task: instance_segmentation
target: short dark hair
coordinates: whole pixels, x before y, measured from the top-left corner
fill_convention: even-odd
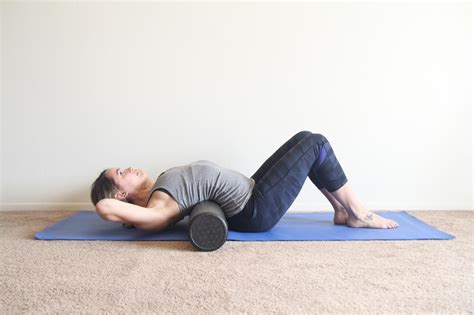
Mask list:
[[[115,195],[119,190],[113,181],[105,175],[107,168],[101,172],[101,173],[91,186],[91,190],[90,195],[92,202],[94,206],[101,200],[107,198],[114,198]]]

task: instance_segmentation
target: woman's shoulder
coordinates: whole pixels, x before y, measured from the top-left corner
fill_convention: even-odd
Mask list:
[[[148,208],[165,208],[170,209],[171,212],[176,212],[172,210],[177,210],[179,213],[179,207],[177,201],[168,193],[160,189],[156,189],[158,190],[153,191],[147,205]]]

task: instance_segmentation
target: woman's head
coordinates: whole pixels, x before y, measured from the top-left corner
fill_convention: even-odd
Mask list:
[[[128,168],[109,168],[102,171],[101,173],[91,186],[91,191],[90,196],[93,203],[95,205],[101,200],[105,198],[112,198],[133,203],[137,200],[143,197],[143,193],[149,190],[150,186],[147,174],[143,170],[130,167]]]

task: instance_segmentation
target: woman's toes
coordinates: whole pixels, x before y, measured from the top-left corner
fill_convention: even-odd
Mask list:
[[[390,223],[391,228],[396,228],[400,225],[395,221],[391,220]]]

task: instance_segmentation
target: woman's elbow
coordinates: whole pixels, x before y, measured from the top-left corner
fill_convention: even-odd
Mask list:
[[[106,217],[109,213],[108,212],[109,207],[108,206],[108,200],[106,199],[101,199],[96,205],[96,213],[103,218],[106,219]]]

